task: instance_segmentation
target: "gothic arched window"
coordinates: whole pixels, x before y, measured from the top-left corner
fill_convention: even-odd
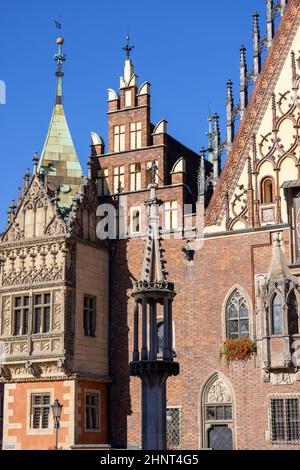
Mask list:
[[[290,295],[288,299],[288,329],[289,335],[294,335],[299,333],[299,326],[298,309],[298,305],[296,296],[294,290]]]
[[[227,337],[230,338],[235,339],[240,337],[249,336],[249,316],[248,305],[245,297],[241,294],[239,290],[235,290],[229,299],[226,308]]]
[[[277,292],[273,299],[272,304],[272,333],[275,334],[282,334],[283,325],[282,319],[283,321],[282,314],[282,299],[280,294],[278,293]]]
[[[261,188],[262,203],[265,204],[269,204],[274,202],[273,191],[273,182],[272,178],[268,177],[262,181]]]

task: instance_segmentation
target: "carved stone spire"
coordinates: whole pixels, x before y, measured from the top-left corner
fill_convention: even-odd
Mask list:
[[[150,193],[150,199],[145,203],[148,210],[148,223],[147,238],[140,280],[147,283],[162,283],[166,280],[163,266],[160,238],[159,215],[159,202],[156,196],[156,191],[158,186],[156,182],[149,185]]]
[[[259,20],[259,16],[258,12],[255,11],[253,14],[253,40],[254,62],[253,77],[254,83],[257,79],[257,78],[261,71],[261,62],[260,41],[260,35]]]
[[[198,173],[198,202],[200,203],[204,203],[205,195],[205,149],[203,146],[200,152],[200,163]]]
[[[267,24],[267,48],[271,48],[272,42],[274,35],[274,17],[273,4],[273,0],[266,0],[266,4]]]
[[[246,50],[245,46],[242,45],[240,49],[240,118],[242,119],[244,116],[245,110],[247,106],[248,102],[248,96],[247,75]]]
[[[268,271],[268,278],[271,280],[278,280],[282,278],[286,278],[295,281],[296,284],[299,281],[291,273],[289,268],[288,263],[282,250],[282,242],[281,233],[275,233],[273,241],[274,241],[272,259]]]
[[[234,136],[234,103],[232,89],[232,81],[228,79],[227,84],[227,90],[226,107],[226,111],[227,125],[226,123],[227,131],[227,151],[229,151],[233,142]]]
[[[221,159],[220,150],[220,136],[219,121],[219,117],[217,113],[215,113],[213,117],[213,124],[214,146],[214,157],[213,164],[214,180],[215,184],[216,184],[219,178],[221,170],[221,162],[220,157]]]

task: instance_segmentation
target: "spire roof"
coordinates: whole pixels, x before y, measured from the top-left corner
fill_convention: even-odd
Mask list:
[[[282,235],[278,232],[274,238],[274,242],[272,258],[269,268],[268,273],[268,277],[274,281],[285,277],[294,281],[297,282],[297,279],[292,275],[288,265],[288,263],[282,249],[282,241],[280,235]]]
[[[150,198],[146,203],[148,210],[148,224],[147,237],[141,274],[140,281],[148,283],[164,283],[166,279],[163,266],[160,238],[159,217],[159,203],[156,197],[157,184],[153,182],[149,185],[150,193]],[[152,165],[152,171],[155,175],[155,162]]]
[[[62,100],[62,77],[63,79],[62,64],[67,58],[62,52],[63,38],[57,38],[58,52],[54,57],[57,63],[57,73],[56,71],[57,80],[55,102],[53,111],[46,139],[39,164],[38,169],[38,174],[47,174],[47,179],[49,187],[54,191],[58,191],[59,201],[59,207],[64,208],[68,208],[72,205],[72,200],[80,185],[83,173],[72,139],[65,115]]]

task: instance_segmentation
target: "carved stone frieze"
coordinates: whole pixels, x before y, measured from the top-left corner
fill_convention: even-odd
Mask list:
[[[294,383],[295,379],[295,374],[285,372],[281,372],[275,373],[272,372],[270,375],[270,380],[273,386],[274,385],[280,386],[286,385],[290,385]]]
[[[217,379],[212,385],[208,393],[208,397],[207,399],[209,403],[216,403],[231,402],[231,395],[229,390],[225,383],[220,379]]]

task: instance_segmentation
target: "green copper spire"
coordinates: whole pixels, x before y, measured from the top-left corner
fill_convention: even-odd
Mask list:
[[[57,72],[56,70],[57,81],[55,103],[47,136],[39,163],[38,170],[38,174],[47,174],[47,179],[49,187],[54,191],[58,191],[59,202],[58,205],[62,208],[68,208],[72,205],[72,200],[78,189],[81,183],[82,171],[81,167],[72,139],[66,119],[62,102],[62,79],[63,77],[62,66],[67,57],[62,53],[62,48],[64,41],[61,37],[57,39],[58,51],[54,58],[57,63]]]

